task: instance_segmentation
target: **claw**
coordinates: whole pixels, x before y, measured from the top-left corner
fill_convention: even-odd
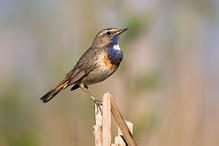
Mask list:
[[[102,111],[101,106],[103,105],[102,102],[96,99],[94,100],[96,101],[94,101],[97,107],[97,113],[96,113],[97,115],[100,110],[101,114],[102,116]],[[98,109],[99,109],[99,110],[98,111]]]

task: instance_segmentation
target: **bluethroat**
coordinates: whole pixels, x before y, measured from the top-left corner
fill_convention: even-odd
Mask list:
[[[74,85],[71,89],[71,91],[76,89],[80,87],[80,88],[88,94],[89,94],[91,100],[96,104],[100,105],[102,103],[97,99],[96,99],[94,95],[90,89],[89,90],[88,85],[97,83],[102,81],[106,79],[114,73],[118,68],[123,58],[123,53],[119,45],[119,38],[121,34],[127,30],[128,30],[128,28],[122,29],[113,28],[109,28],[101,31],[95,37],[91,47],[82,55],[74,67],[56,87],[52,89],[42,97],[41,96],[41,100],[45,103],[49,101],[63,89],[67,88],[69,86]]]

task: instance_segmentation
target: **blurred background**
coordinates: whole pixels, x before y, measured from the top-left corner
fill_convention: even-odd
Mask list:
[[[90,46],[96,34],[101,30],[108,27],[129,28],[120,38],[120,46],[124,53],[124,58],[118,71],[104,82],[89,86],[100,100],[105,92],[110,90],[124,118],[134,123],[134,136],[139,146],[219,146],[219,124],[219,75],[219,0],[180,0],[176,1],[170,0],[108,0],[104,1],[96,0],[92,1],[80,0],[0,0],[0,7],[0,120],[0,146],[94,146],[94,137],[92,131],[94,120],[93,104],[85,93],[81,90],[70,92],[70,87],[63,91],[47,104],[41,103],[40,98],[60,81],[73,67],[78,59]],[[113,137],[117,131],[115,123],[113,119]]]

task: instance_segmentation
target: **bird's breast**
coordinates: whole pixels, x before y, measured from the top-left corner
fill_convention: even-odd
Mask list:
[[[107,70],[108,68],[110,72],[112,72],[118,68],[118,65],[112,64],[110,59],[109,59],[107,54],[104,54],[103,56],[103,60],[104,66],[105,66]]]
[[[116,51],[108,49],[108,51],[104,51],[96,58],[98,58],[95,63],[97,64],[95,68],[85,77],[83,79],[81,82],[84,82],[85,85],[93,84],[99,82],[103,81],[104,80],[113,74],[118,68],[123,56],[122,57],[122,52],[119,52],[122,50],[116,50]]]
[[[92,84],[103,81],[104,80],[113,74],[117,69],[119,65],[116,65],[112,64],[108,57],[108,54],[104,52],[99,56],[99,58],[100,59],[96,60],[96,64],[97,64],[96,68],[89,73],[82,81],[86,85]]]
[[[108,52],[107,53],[107,57],[110,61],[110,63],[114,65],[119,66],[119,65],[123,58],[123,53],[119,46],[119,44],[115,45],[112,46],[108,47],[107,46]]]
[[[113,72],[118,68],[119,64],[113,64],[111,60],[110,60],[108,56],[110,55],[104,52],[100,55],[100,56],[98,60],[97,59],[98,68],[97,66],[98,70],[101,70],[99,71],[104,72],[106,74],[111,74],[111,72]]]

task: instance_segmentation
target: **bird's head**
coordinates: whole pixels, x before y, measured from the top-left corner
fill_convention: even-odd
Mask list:
[[[107,28],[109,29],[105,29],[99,32],[96,36],[93,42],[92,46],[94,46],[101,47],[106,46],[111,43],[116,44],[114,45],[119,44],[119,38],[121,34],[122,33],[126,31],[127,30],[129,29],[127,28],[123,29],[113,28]]]

